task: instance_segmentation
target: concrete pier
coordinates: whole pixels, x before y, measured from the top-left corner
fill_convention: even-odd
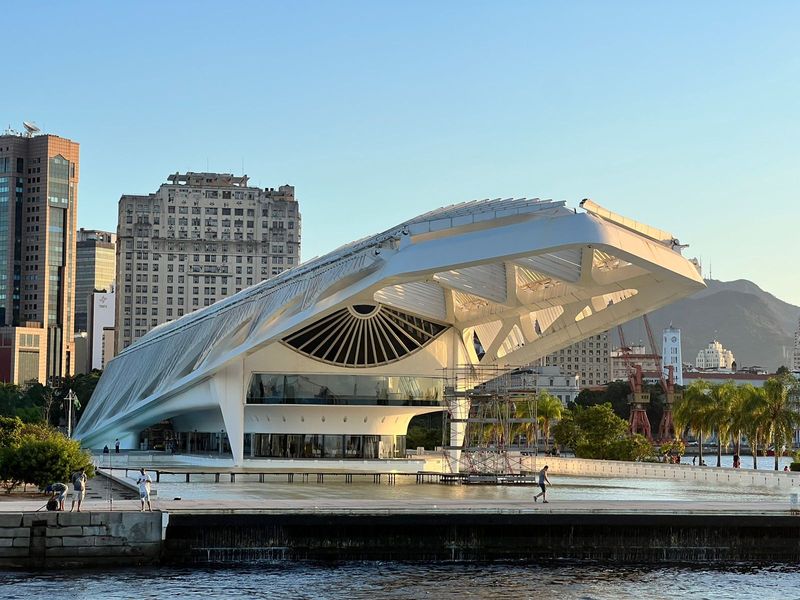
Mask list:
[[[50,568],[150,564],[212,564],[253,561],[312,560],[487,561],[504,560],[543,562],[566,560],[586,560],[636,564],[763,564],[800,562],[800,517],[791,511],[788,503],[746,502],[590,501],[553,501],[547,504],[513,501],[383,501],[343,499],[275,499],[266,506],[261,502],[159,501],[161,512],[150,513],[94,511],[82,513],[0,512],[0,568]]]
[[[168,519],[167,513],[115,512],[94,511],[88,512],[0,512],[0,568],[39,568],[46,569],[72,567],[105,566],[130,566],[157,563],[160,559],[163,535]]]

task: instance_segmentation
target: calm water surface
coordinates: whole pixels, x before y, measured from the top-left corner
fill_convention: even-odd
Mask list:
[[[785,599],[800,597],[800,567],[748,568],[717,570],[705,568],[646,568],[567,564],[563,566],[443,564],[362,563],[328,566],[301,563],[273,564],[220,568],[182,569],[156,568],[114,571],[79,571],[57,574],[0,573],[0,598],[36,598],[57,597],[79,599],[221,598],[360,599],[510,599],[544,598],[550,600],[581,599],[638,599],[684,598],[721,600],[734,598]]]

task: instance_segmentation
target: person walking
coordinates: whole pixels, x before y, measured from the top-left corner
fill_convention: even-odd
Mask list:
[[[538,484],[542,492],[534,496],[534,502],[537,502],[540,495],[543,499],[543,503],[549,503],[546,499],[546,485],[550,485],[549,479],[547,477],[547,472],[549,467],[546,465],[539,472]]]
[[[81,512],[81,508],[82,502],[85,496],[87,477],[85,472],[85,468],[81,468],[79,472],[76,472],[72,477],[73,491],[72,503],[70,513],[74,510],[77,502],[77,512]]]
[[[146,472],[144,468],[141,468],[139,476],[137,480],[137,484],[139,488],[141,504],[141,511],[144,512],[146,502],[148,511],[152,511],[150,496],[151,477]]]

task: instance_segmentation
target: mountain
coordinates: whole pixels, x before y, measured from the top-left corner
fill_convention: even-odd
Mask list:
[[[752,282],[745,280],[726,281],[706,280],[707,288],[691,296],[649,314],[648,318],[657,342],[660,347],[662,330],[671,323],[681,331],[683,362],[693,364],[699,350],[716,338],[724,347],[732,351],[739,367],[759,365],[773,371],[782,365],[791,366],[794,333],[800,317],[800,307],[787,303],[764,291]],[[623,328],[627,342],[631,345],[640,339],[650,346],[641,318],[625,324]],[[611,335],[615,345],[619,344],[615,330]]]

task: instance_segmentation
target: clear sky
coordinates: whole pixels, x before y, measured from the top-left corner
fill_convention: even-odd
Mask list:
[[[5,3],[1,6],[3,63],[0,91],[0,130],[32,119],[45,130],[81,142],[80,227],[114,230],[120,194],[154,192],[170,173],[189,170],[246,173],[261,187],[294,184],[303,216],[302,256],[304,260],[444,204],[489,197],[538,197],[565,200],[573,207],[586,196],[619,213],[673,232],[718,280],[747,278],[787,301],[800,305],[800,36],[800,2],[479,2],[293,1],[281,2],[75,2]]]

